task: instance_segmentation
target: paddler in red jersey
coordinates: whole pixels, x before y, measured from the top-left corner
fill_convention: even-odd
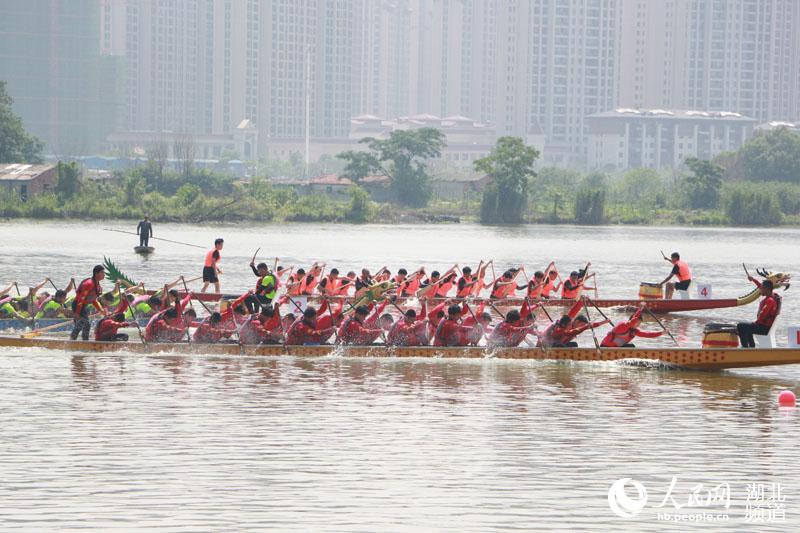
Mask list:
[[[474,313],[470,313],[470,308],[465,301],[462,305],[462,316],[466,317],[462,320],[462,326],[471,328],[471,330],[466,336],[467,345],[477,346],[485,335],[489,335],[492,331],[491,324],[492,318],[490,314],[484,311],[485,303],[481,303]]]
[[[535,324],[523,325],[520,311],[516,310],[512,310],[507,313],[504,321],[499,324],[495,327],[487,338],[487,346],[492,347],[516,347],[526,338],[528,334],[535,332]]]
[[[656,338],[662,336],[665,331],[646,331],[638,329],[641,322],[641,315],[644,308],[639,308],[631,317],[627,322],[619,323],[611,329],[601,343],[601,347],[636,347],[631,342],[635,337],[652,338]]]
[[[579,345],[573,340],[579,335],[589,329],[599,327],[608,323],[608,320],[591,323],[585,316],[578,314],[584,306],[583,301],[578,301],[573,304],[566,314],[546,328],[539,336],[539,341],[536,346],[553,347],[576,347]]]
[[[404,314],[402,318],[393,325],[387,337],[387,344],[394,346],[419,346],[428,345],[429,342],[426,330],[428,325],[425,316],[425,305],[423,304],[419,317],[415,309],[408,309]]]
[[[101,265],[96,265],[93,269],[92,277],[84,279],[78,286],[76,290],[76,295],[72,305],[74,321],[74,326],[70,336],[71,340],[76,340],[79,333],[84,341],[88,340],[91,323],[89,317],[89,305],[93,305],[99,312],[106,312],[98,298],[102,293],[102,289],[100,283],[105,277],[105,268]]]
[[[361,305],[356,308],[354,314],[344,319],[337,333],[337,343],[347,345],[369,345],[381,334],[382,330],[378,328],[369,328],[365,325],[365,321],[370,312],[367,306]]]
[[[670,273],[659,285],[663,287],[666,283],[665,299],[672,299],[675,290],[687,291],[692,281],[692,276],[691,271],[687,263],[681,259],[679,253],[673,252],[669,258],[665,257],[663,258],[673,264],[673,267]],[[673,277],[677,278],[678,282],[669,282]]]
[[[756,321],[747,323],[737,323],[737,330],[742,348],[751,348],[755,347],[755,343],[753,335],[769,335],[775,320],[780,313],[781,305],[781,298],[778,294],[774,293],[774,286],[771,280],[767,280],[760,282],[748,275],[748,279],[758,287],[763,298],[759,304],[759,308]]]
[[[120,312],[111,317],[106,317],[100,320],[95,329],[95,341],[102,341],[110,342],[121,341],[128,341],[130,337],[126,334],[117,332],[120,328],[130,327],[129,323],[125,321],[125,317],[124,313]]]
[[[211,344],[216,343],[225,338],[231,335],[233,331],[225,328],[222,324],[222,315],[218,312],[214,312],[198,324],[192,337],[193,342],[205,344]]]
[[[220,284],[218,274],[222,274],[223,272],[221,268],[219,268],[218,264],[221,259],[221,251],[223,248],[224,240],[221,238],[217,238],[214,243],[214,247],[206,253],[203,271],[202,274],[204,283],[201,292],[206,292],[209,284],[213,283],[215,288],[215,293],[220,293]]]
[[[186,328],[185,321],[177,306],[160,312],[153,316],[149,321],[145,329],[145,340],[148,342],[178,342],[184,339]]]
[[[289,328],[287,332],[287,345],[319,345],[333,333],[333,327],[322,329],[317,328],[317,310],[313,307],[307,307],[303,313],[303,316],[295,321]]]
[[[469,336],[472,330],[472,327],[463,326],[460,322],[462,309],[459,305],[453,304],[448,307],[448,316],[438,323],[434,337],[434,346],[466,346],[469,342]]]

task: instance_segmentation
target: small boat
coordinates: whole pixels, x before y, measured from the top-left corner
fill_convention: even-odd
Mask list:
[[[718,370],[764,366],[800,364],[800,349],[792,348],[750,349],[718,348],[536,348],[436,347],[432,346],[410,347],[389,347],[382,345],[360,346],[344,346],[324,345],[302,346],[264,345],[244,346],[233,343],[208,344],[120,342],[76,341],[54,338],[27,338],[0,336],[0,347],[37,348],[53,350],[88,352],[127,352],[141,354],[186,354],[221,355],[325,357],[330,356],[384,358],[456,358],[587,361],[644,361],[674,367],[703,370]]]
[[[143,255],[147,255],[151,254],[155,252],[155,247],[147,246],[135,246],[134,249],[135,253]]]

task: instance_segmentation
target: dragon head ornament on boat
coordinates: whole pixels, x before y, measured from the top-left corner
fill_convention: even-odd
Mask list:
[[[760,276],[766,280],[770,280],[773,284],[774,289],[784,288],[782,289],[787,290],[790,288],[791,274],[768,272],[765,268],[755,269],[759,276]]]
[[[763,268],[756,269],[757,274],[761,277],[772,282],[775,290],[782,288],[787,291],[790,286],[791,274],[770,272]],[[750,304],[758,299],[761,294],[759,289],[757,287],[747,294],[738,298],[737,303],[738,306]]]

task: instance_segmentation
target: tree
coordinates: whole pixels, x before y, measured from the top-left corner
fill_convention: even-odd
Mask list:
[[[345,215],[345,221],[356,223],[364,223],[368,221],[370,212],[370,197],[368,192],[359,186],[354,186],[349,189],[348,193],[350,197],[350,203]]]
[[[474,162],[475,169],[492,178],[492,182],[484,192],[481,210],[481,222],[486,223],[516,224],[523,222],[523,214],[527,204],[529,180],[535,176],[533,166],[540,153],[535,148],[525,145],[521,138],[505,136],[499,139],[489,155]]]
[[[592,186],[592,183],[586,183],[579,188],[576,193],[575,206],[575,219],[578,224],[594,225],[598,225],[603,223],[605,219],[605,189]]]
[[[752,184],[738,184],[727,191],[724,203],[725,212],[730,222],[735,225],[750,226],[772,226],[780,224],[783,218],[780,209],[780,204],[777,197],[769,191]]]
[[[7,94],[5,81],[0,81],[0,163],[39,163],[43,161],[41,155],[43,148],[43,143],[37,138],[28,134],[24,128],[21,119],[13,112],[12,105],[13,99]]]
[[[369,152],[347,151],[336,156],[346,161],[345,176],[354,177],[358,181],[367,175],[374,173],[385,175],[391,179],[390,188],[395,201],[402,205],[413,207],[423,207],[428,203],[432,195],[431,179],[427,170],[427,161],[440,157],[445,144],[444,136],[439,130],[432,128],[422,128],[417,130],[401,131],[392,131],[388,139],[363,138],[360,142],[368,146]]]
[[[347,151],[338,155],[337,157],[347,162],[342,174],[342,176],[347,178],[357,184],[364,178],[377,170],[379,165],[374,154],[369,152],[357,151]]]
[[[76,162],[66,163],[59,161],[57,167],[57,177],[55,189],[62,199],[71,199],[80,189],[80,174]]]
[[[800,134],[791,131],[786,128],[779,128],[772,131],[759,133],[745,143],[739,153],[745,179],[752,181],[782,181],[800,183]]]
[[[687,158],[686,163],[687,167],[691,170],[692,174],[684,179],[685,187],[685,192],[688,196],[687,200],[689,206],[693,209],[712,209],[717,207],[719,203],[720,190],[724,169],[718,165],[714,164],[709,161],[692,158]]]
[[[664,192],[665,188],[663,180],[657,171],[649,168],[637,168],[626,172],[620,181],[617,185],[616,198],[625,203],[640,206],[653,206],[663,199]]]
[[[184,134],[174,140],[173,145],[173,151],[175,158],[180,162],[181,174],[184,178],[188,178],[192,173],[195,156],[196,148],[193,135],[188,134]]]

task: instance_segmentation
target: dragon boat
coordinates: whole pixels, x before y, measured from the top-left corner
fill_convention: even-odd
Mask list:
[[[760,293],[757,287],[749,292],[737,298],[715,299],[675,299],[653,298],[623,299],[612,298],[590,299],[594,305],[601,308],[636,308],[644,304],[650,312],[659,313],[684,312],[737,307],[749,305],[759,299]],[[776,273],[759,270],[759,274],[763,279],[772,281],[776,290],[780,288],[786,290],[790,287],[791,274]],[[367,294],[358,299],[362,301],[377,300],[394,287],[390,282],[382,282],[371,287]],[[471,302],[478,303],[486,301],[497,307],[521,306],[525,298],[488,299],[484,298],[471,298]],[[239,294],[201,293],[194,293],[194,298],[207,302],[236,299]],[[531,303],[540,303],[546,306],[563,307],[572,306],[576,301],[565,299],[532,300]],[[347,304],[354,306],[358,303],[351,297],[324,297],[331,301],[344,299]],[[309,302],[321,303],[324,298],[316,295],[305,296]],[[456,298],[429,298],[425,301],[432,302],[447,300],[456,300]],[[396,303],[400,304],[417,298],[398,298]],[[185,296],[186,292],[181,292],[181,297]]]
[[[704,370],[718,370],[777,365],[800,364],[800,349],[786,348],[756,349],[716,348],[533,348],[441,347],[426,346],[418,347],[388,347],[383,345],[357,346],[316,345],[312,346],[257,345],[253,346],[230,343],[209,344],[120,342],[77,341],[55,338],[28,338],[0,336],[0,347],[35,348],[60,351],[106,353],[126,353],[154,355],[176,355],[261,356],[400,358],[450,358],[572,361],[604,361],[643,362],[681,368]]]

